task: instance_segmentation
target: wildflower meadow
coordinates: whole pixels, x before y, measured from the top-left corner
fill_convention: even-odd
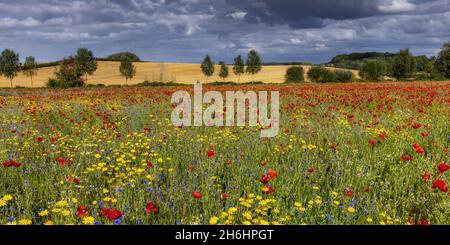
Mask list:
[[[174,225],[178,224],[195,225],[337,225],[346,224],[369,225],[409,225],[450,224],[449,163],[450,128],[450,82],[411,82],[407,83],[374,83],[344,84],[204,86],[204,90],[280,91],[280,128],[277,136],[270,138],[260,138],[261,127],[174,127],[170,120],[172,111],[171,94],[181,89],[193,92],[191,87],[142,87],[70,89],[12,89],[0,91],[0,225]]]

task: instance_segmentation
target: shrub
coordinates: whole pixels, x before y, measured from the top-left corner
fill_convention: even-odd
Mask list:
[[[349,82],[353,81],[353,73],[349,71],[337,70],[334,71],[334,72],[336,79],[337,82],[343,82],[341,83]]]
[[[292,66],[287,69],[285,77],[285,83],[299,83],[304,82],[304,71],[303,67],[299,66]]]
[[[309,79],[313,82],[322,83],[327,83],[334,82],[337,80],[336,75],[335,73],[323,67],[318,66],[314,66],[308,71],[308,75]]]

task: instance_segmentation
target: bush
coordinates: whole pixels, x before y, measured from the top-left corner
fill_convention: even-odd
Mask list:
[[[300,66],[292,66],[287,69],[285,77],[285,83],[299,83],[304,82],[304,71],[302,67]]]
[[[354,77],[353,78],[353,73],[349,71],[337,70],[334,71],[334,72],[336,79],[337,82],[341,82],[343,83],[348,82],[352,82]]]
[[[46,84],[46,87],[51,88],[58,88],[59,86],[59,81],[57,79],[51,78],[49,79],[48,80]]]
[[[308,77],[312,82],[323,83],[328,83],[337,81],[337,78],[335,73],[323,67],[317,66],[313,66],[308,72]]]

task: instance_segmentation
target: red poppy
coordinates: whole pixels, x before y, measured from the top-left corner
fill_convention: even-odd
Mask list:
[[[122,217],[122,212],[119,212],[121,211],[114,209],[105,208],[101,209],[100,213],[106,217],[109,221],[112,221],[118,219]]]
[[[275,190],[272,186],[268,185],[270,186],[265,187],[262,192],[267,195],[272,193],[276,191]]]
[[[447,185],[446,187],[446,182],[442,180],[437,180],[433,181],[433,184],[432,189],[438,189],[444,192],[447,192],[448,190]]]
[[[351,188],[349,187],[344,190],[344,195],[347,196],[352,196],[353,194],[353,192]]]
[[[404,161],[411,161],[414,159],[411,157],[406,155],[402,155],[401,159]]]
[[[424,137],[430,136],[429,135],[429,133],[427,132],[423,132],[420,134]]]
[[[419,154],[424,154],[425,152],[424,148],[418,144],[413,144],[413,147],[415,151]]]
[[[8,167],[12,167],[17,168],[21,166],[22,164],[22,163],[14,161],[15,160],[10,160],[2,163],[3,167],[7,168]]]
[[[450,166],[447,164],[444,163],[440,164],[437,166],[438,170],[438,174],[442,174],[444,173],[450,169]]]
[[[86,217],[87,215],[88,208],[84,206],[79,206],[77,209],[77,217],[79,218]]]
[[[279,175],[273,170],[269,170],[268,173],[267,173],[270,178],[270,180],[276,179],[275,178]]]
[[[196,199],[201,199],[202,198],[202,194],[199,192],[192,192],[192,196]]]
[[[314,168],[310,168],[307,170],[309,173],[313,173],[316,172],[316,169]]]
[[[207,155],[209,158],[213,158],[215,155],[214,151],[213,150],[209,150],[207,153]]]
[[[67,175],[66,177],[66,181],[69,183],[73,183],[78,184],[80,183],[80,179],[78,178],[77,178],[70,176]]]
[[[56,161],[62,166],[63,166],[69,163],[69,160],[66,159],[62,157],[58,157],[57,159],[56,157]]]
[[[39,143],[43,142],[43,138],[42,137],[38,137],[37,140]]]
[[[369,144],[373,146],[373,144],[374,146],[376,142],[374,141],[376,140],[371,139],[370,141],[369,139]]]
[[[415,123],[411,126],[415,129],[417,129],[421,127],[422,125],[418,123]]]
[[[430,222],[426,220],[422,220],[424,219],[421,220],[416,224],[422,226],[427,226],[432,225],[431,222]]]
[[[379,134],[378,138],[382,140],[383,138],[384,140],[386,136],[383,134]]]
[[[260,181],[261,183],[265,185],[269,182],[270,178],[268,175],[265,174],[261,176]]]
[[[227,200],[229,196],[227,193],[222,193],[221,198],[223,200]]]
[[[144,210],[148,213],[154,213],[158,212],[157,205],[153,202],[149,202],[146,206],[146,210]]]
[[[265,161],[261,161],[260,165],[262,166],[266,166],[267,163]]]
[[[149,162],[145,165],[148,167],[153,168],[154,166],[154,164],[150,162]]]
[[[421,174],[423,175],[421,176],[424,181],[427,181],[431,179],[431,175],[427,172],[423,173],[425,174]]]

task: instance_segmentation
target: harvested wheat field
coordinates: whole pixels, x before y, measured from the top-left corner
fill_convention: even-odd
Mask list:
[[[134,63],[137,71],[136,76],[130,81],[128,81],[130,85],[140,83],[146,80],[150,81],[177,82],[177,83],[192,84],[198,81],[205,81],[205,78],[200,69],[200,64],[163,63],[147,62]],[[124,85],[126,80],[120,75],[119,68],[120,62],[108,62],[102,61],[98,63],[98,68],[94,75],[88,77],[87,84]],[[254,76],[254,81],[261,81],[265,83],[283,83],[286,71],[289,66],[263,66],[262,71]],[[54,77],[54,73],[57,67],[48,67],[44,68],[40,68],[36,77],[33,77],[33,87],[44,87],[49,78]],[[31,79],[26,77],[20,72],[17,77],[13,80],[13,86],[31,87]],[[216,66],[215,71],[215,76],[209,77],[208,82],[221,81],[217,74],[221,67]],[[225,80],[235,82],[239,82],[238,78],[232,71],[232,66],[229,66],[230,77]],[[0,87],[10,87],[10,81],[4,77],[0,77]],[[252,81],[252,75],[244,74],[239,81],[243,83]],[[310,66],[304,66],[305,73],[309,70]],[[352,70],[355,76],[358,77],[358,71]]]

